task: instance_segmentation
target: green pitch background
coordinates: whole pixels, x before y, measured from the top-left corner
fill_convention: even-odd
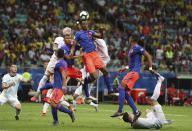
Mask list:
[[[46,131],[54,131],[58,130],[67,131],[128,131],[135,130],[130,127],[130,125],[116,118],[110,118],[109,116],[115,112],[119,105],[105,104],[100,104],[98,112],[95,112],[94,108],[88,105],[77,105],[77,112],[75,112],[76,122],[72,123],[68,115],[63,113],[58,113],[59,122],[58,126],[51,126],[52,120],[51,111],[50,107],[47,116],[42,117],[40,114],[42,108],[42,104],[38,103],[22,103],[22,112],[20,116],[20,120],[16,121],[14,117],[15,113],[15,109],[14,109],[7,104],[3,105],[0,109],[0,131],[5,130],[14,131],[18,130],[19,131],[39,131],[37,130]],[[171,119],[175,121],[171,125],[166,125],[160,130],[173,131],[190,131],[192,127],[192,107],[179,107],[175,106],[175,107],[164,106],[163,109],[167,119]],[[146,108],[150,108],[150,106],[137,106],[143,112],[142,117],[144,117],[144,113]],[[126,111],[131,112],[131,109],[126,105],[124,109]]]

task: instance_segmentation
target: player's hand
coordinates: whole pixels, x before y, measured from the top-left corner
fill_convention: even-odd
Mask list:
[[[118,70],[118,72],[119,74],[123,72],[127,71],[127,68],[122,68]]]
[[[149,70],[150,72],[150,73],[154,74],[158,73],[156,71],[152,69],[153,70]]]
[[[16,83],[13,82],[9,83],[9,87],[13,86],[13,85]]]
[[[63,93],[66,94],[67,93],[66,86],[63,86],[62,89]]]

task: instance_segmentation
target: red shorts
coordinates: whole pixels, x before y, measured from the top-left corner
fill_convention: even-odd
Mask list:
[[[64,94],[62,90],[57,88],[54,88],[53,92],[52,93],[51,100],[53,100],[57,105],[60,101],[60,100]]]
[[[86,68],[86,71],[90,74],[94,73],[95,71],[96,73],[96,69],[99,69],[105,67],[105,64],[104,63],[96,51],[93,51],[89,53],[85,53],[82,58],[83,60],[83,62]]]
[[[42,95],[45,95],[45,97],[48,91],[47,89],[42,91]]]
[[[137,72],[128,72],[130,73],[126,73],[128,74],[123,78],[122,83],[126,85],[127,85],[127,86],[131,91],[132,89],[135,84],[135,83],[139,78],[139,73]]]
[[[71,66],[68,66],[67,71],[67,75],[65,76],[69,77],[68,76],[74,79],[79,78],[83,77],[82,76],[82,75],[81,71]]]

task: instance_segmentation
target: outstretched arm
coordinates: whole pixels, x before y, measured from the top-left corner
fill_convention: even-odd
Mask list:
[[[155,72],[152,68],[152,61],[151,57],[147,51],[145,51],[144,55],[147,59],[149,67],[149,71],[154,74]]]
[[[101,33],[96,33],[95,32],[94,37],[99,38],[104,38],[104,27],[101,27],[99,31]]]

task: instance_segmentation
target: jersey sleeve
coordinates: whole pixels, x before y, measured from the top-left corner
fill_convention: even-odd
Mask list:
[[[137,50],[142,56],[146,51],[143,47],[139,46],[138,46]]]
[[[78,31],[75,35],[74,41],[75,40],[77,42],[79,42],[79,34]]]
[[[96,32],[92,30],[88,31],[92,33],[92,36],[94,36]]]
[[[24,79],[24,77],[22,75],[18,74],[18,80],[20,81]]]
[[[8,75],[4,75],[2,79],[2,83],[6,83],[6,85],[9,81]]]

